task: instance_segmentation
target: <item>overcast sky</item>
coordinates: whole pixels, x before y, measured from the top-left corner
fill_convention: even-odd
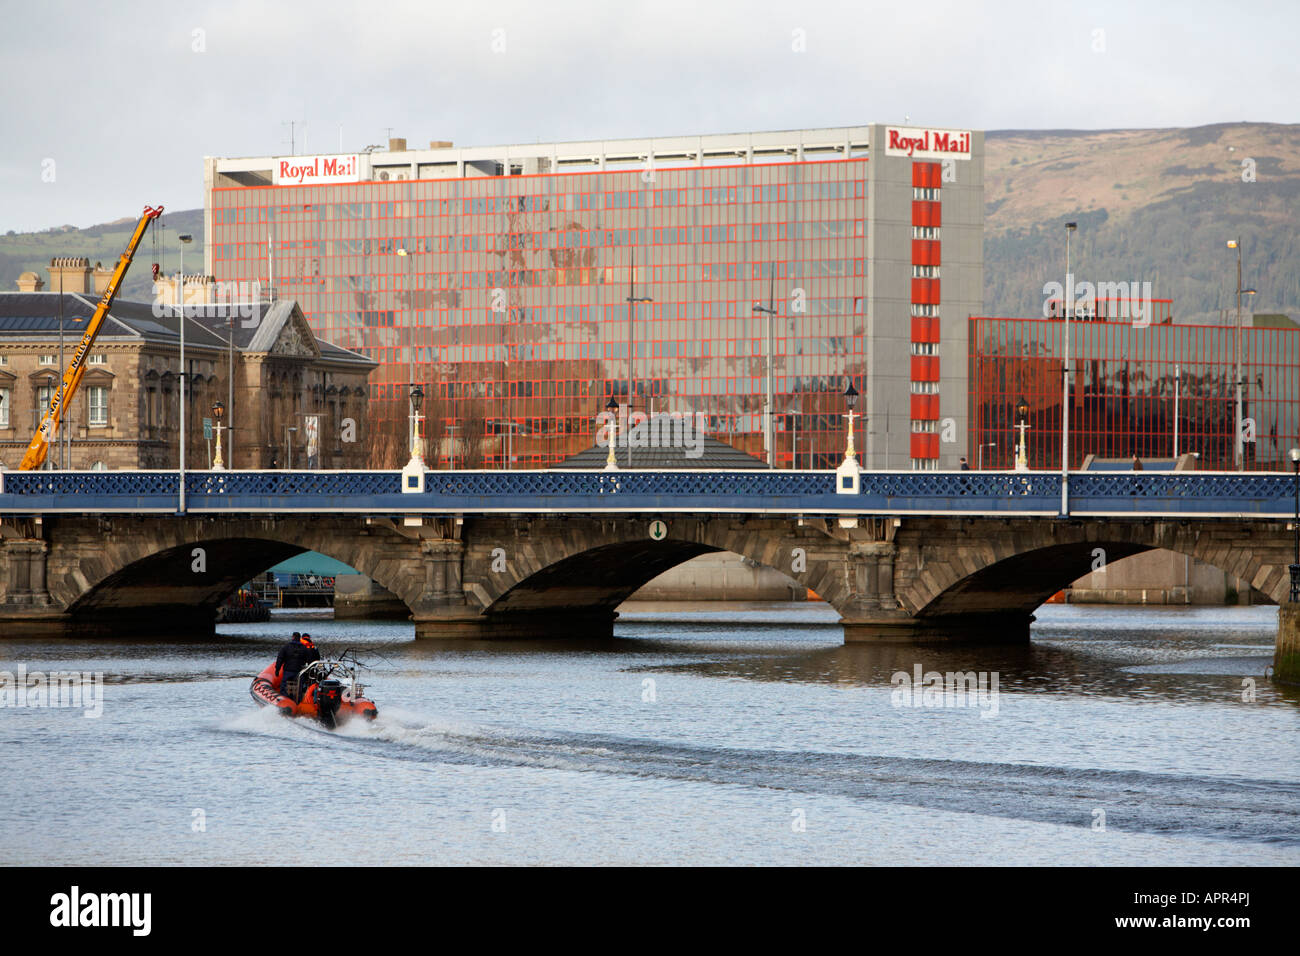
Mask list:
[[[74,3],[1,0],[0,231],[98,223],[137,214],[147,202],[175,210],[202,206],[202,157],[289,153],[289,121],[294,121],[297,153],[337,152],[354,151],[386,140],[388,127],[415,147],[437,138],[472,145],[852,125],[877,121],[977,129],[1164,127],[1246,120],[1300,122],[1296,41],[1300,4],[1197,2],[888,2],[564,2],[367,2],[160,2]]]

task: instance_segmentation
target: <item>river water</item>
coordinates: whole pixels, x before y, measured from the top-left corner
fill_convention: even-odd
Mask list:
[[[102,716],[91,720],[78,708],[1,708],[0,864],[188,864],[286,862],[309,864],[1300,864],[1300,695],[1267,681],[1276,608],[1149,609],[1054,606],[1041,608],[1030,645],[1018,648],[887,648],[842,645],[835,613],[821,604],[700,606],[626,606],[612,643],[415,643],[409,623],[334,622],[325,616],[278,617],[270,624],[221,626],[218,642],[0,640],[0,670],[103,672]],[[331,734],[255,707],[247,687],[292,629],[309,629],[323,651],[353,647],[370,666],[368,691],[381,709],[378,721]],[[924,672],[984,672],[986,695],[915,695],[890,679]]]

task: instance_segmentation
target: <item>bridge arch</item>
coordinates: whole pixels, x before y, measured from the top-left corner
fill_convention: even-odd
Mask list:
[[[281,561],[307,551],[316,551],[341,561],[396,595],[408,608],[421,601],[424,591],[423,575],[412,570],[412,559],[419,568],[419,545],[399,535],[358,531],[354,518],[345,529],[335,519],[304,519],[268,521],[201,518],[152,523],[147,533],[140,533],[135,519],[102,518],[97,525],[59,536],[48,557],[47,584],[52,601],[66,608],[78,632],[116,629],[118,620],[129,620],[131,631],[166,630],[211,631],[216,608],[240,586]],[[85,547],[88,537],[97,537],[93,547]]]
[[[899,602],[919,622],[986,616],[1026,618],[1053,595],[1090,571],[1139,553],[1161,548],[1187,555],[1244,580],[1279,604],[1286,598],[1288,587],[1286,536],[1281,522],[1217,522],[1212,525],[1182,521],[1119,520],[1087,523],[1053,520],[1007,521],[991,531],[986,525],[973,532],[966,522],[954,518],[950,527],[929,524],[924,535],[905,531],[898,542],[907,555],[900,558]]]
[[[581,630],[606,631],[617,607],[647,583],[664,572],[704,553],[733,552],[814,591],[844,615],[850,599],[850,569],[845,544],[812,527],[802,528],[787,521],[737,521],[677,517],[666,521],[667,534],[658,541],[649,536],[650,519],[613,519],[570,521],[562,534],[533,533],[533,522],[498,523],[495,534],[490,527],[476,527],[473,544],[465,550],[464,587],[486,617],[500,625],[510,619],[525,625],[531,617],[538,628],[554,630],[553,623],[542,623],[540,619],[564,617]]]

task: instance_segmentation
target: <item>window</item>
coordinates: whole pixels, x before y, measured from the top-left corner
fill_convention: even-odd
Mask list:
[[[88,359],[88,365],[106,365],[106,356],[102,354],[91,354]]]
[[[48,354],[39,356],[38,365],[55,365],[55,356],[52,354]]]
[[[8,428],[10,425],[10,390],[6,388],[0,390],[0,428]]]
[[[89,426],[104,426],[108,425],[107,404],[107,387],[93,386],[88,389],[89,419]]]
[[[8,356],[6,355],[0,354],[0,366],[4,366],[9,364]]]
[[[96,460],[91,466],[90,470],[95,471],[106,471],[108,466],[101,460]]]
[[[937,382],[919,381],[912,381],[910,384],[910,394],[938,394],[939,391]]]
[[[924,343],[914,342],[910,344],[911,354],[921,356],[938,355],[938,345],[935,343]]]
[[[941,278],[939,266],[912,265],[912,278]]]

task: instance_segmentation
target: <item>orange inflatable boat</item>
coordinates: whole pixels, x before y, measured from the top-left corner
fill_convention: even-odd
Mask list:
[[[337,660],[323,660],[309,663],[299,675],[299,683],[305,687],[298,701],[282,692],[280,675],[275,674],[274,662],[254,678],[250,690],[253,700],[261,706],[276,707],[284,716],[311,718],[331,729],[354,718],[374,719],[377,715],[377,704],[363,696],[363,687],[356,679],[356,662],[343,657]]]

